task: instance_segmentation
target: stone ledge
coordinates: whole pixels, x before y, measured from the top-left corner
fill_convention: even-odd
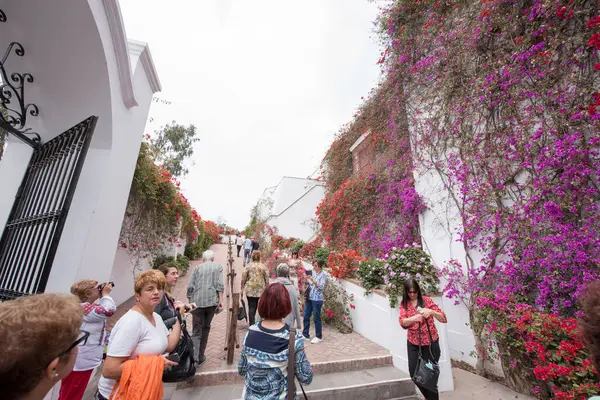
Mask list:
[[[317,362],[311,365],[315,374],[326,374],[338,372],[367,369],[393,365],[392,355],[381,356],[355,359],[326,362]],[[229,384],[238,384],[244,382],[244,378],[238,374],[237,368],[233,368],[228,370],[203,372],[198,372],[194,377],[187,381],[181,382],[177,385],[177,389],[182,389],[194,387],[222,385]]]

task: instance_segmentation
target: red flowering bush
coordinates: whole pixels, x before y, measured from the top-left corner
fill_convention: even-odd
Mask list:
[[[334,192],[327,194],[317,208],[316,214],[321,225],[321,231],[325,240],[329,243],[330,247],[338,249],[348,248],[353,249],[358,249],[360,241],[360,228],[367,223],[364,211],[367,208],[373,203],[376,186],[374,181],[370,179],[358,179],[354,180],[347,180]]]
[[[284,263],[288,263],[288,266],[290,260],[285,253],[281,250],[275,250],[267,260],[266,265],[270,277],[275,278],[276,276],[276,268],[279,264]]]
[[[324,322],[334,326],[342,333],[351,333],[353,329],[351,310],[356,308],[353,303],[354,299],[354,295],[349,295],[340,283],[335,279],[328,276],[326,285],[323,293],[324,297],[323,310],[322,318]]]
[[[287,238],[283,243],[283,248],[286,249],[290,249],[298,240],[299,239],[293,238]]]
[[[331,252],[328,257],[327,265],[331,270],[331,275],[334,277],[343,279],[353,277],[356,273],[359,263],[365,259],[355,250],[350,250],[346,249],[338,252]]]
[[[487,331],[499,350],[503,368],[509,383],[529,383],[529,391],[542,400],[552,398],[566,400],[585,399],[600,392],[600,384],[587,350],[580,339],[577,321],[572,318],[565,318],[541,312],[530,306],[503,299],[498,296],[477,299],[478,315]],[[493,345],[488,351],[493,352]]]
[[[189,244],[196,242],[202,238],[203,244],[209,246],[217,240],[216,225],[209,221],[202,221],[200,216],[191,206],[186,198],[180,191],[180,182],[164,166],[158,165],[147,143],[143,142],[140,148],[119,241],[119,246],[128,250],[135,268],[139,268],[139,263],[142,259],[150,256],[155,257],[165,251],[165,245],[174,245],[181,248],[180,238],[184,236]]]
[[[302,262],[298,260],[293,260],[290,264],[290,276],[296,275],[298,282],[298,289],[300,293],[303,293],[304,289],[306,285],[307,276],[306,274],[306,270]]]
[[[320,248],[322,243],[322,238],[318,237],[312,241],[307,243],[300,249],[299,256],[306,259],[311,260],[314,258],[316,251]]]
[[[284,237],[276,234],[271,237],[271,248],[272,250],[283,249],[279,247],[284,245],[283,244]]]

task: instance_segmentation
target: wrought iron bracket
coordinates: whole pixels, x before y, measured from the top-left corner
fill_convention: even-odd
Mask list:
[[[33,116],[39,116],[39,107],[32,103],[25,103],[25,87],[26,83],[31,83],[35,80],[30,73],[22,73],[14,72],[9,74],[6,70],[5,65],[7,61],[12,54],[19,57],[23,57],[25,53],[24,47],[20,43],[13,41],[9,45],[0,62],[0,74],[2,81],[0,88],[0,128],[15,136],[36,149],[41,145],[41,138],[38,133],[32,132],[30,128],[25,128],[28,115]],[[0,10],[0,22],[7,22],[7,17],[3,10]]]

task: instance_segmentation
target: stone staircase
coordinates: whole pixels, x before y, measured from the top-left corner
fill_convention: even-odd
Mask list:
[[[397,400],[401,399],[408,400],[417,399],[414,385],[408,376],[393,366],[391,356],[382,356],[359,359],[326,362],[318,362],[313,364],[314,377],[312,384],[303,386],[310,400]],[[226,371],[198,372],[193,380],[175,385],[165,386],[165,400],[234,400],[241,399],[243,388],[243,378],[238,375],[236,369]],[[298,400],[303,399],[302,393],[298,387]]]

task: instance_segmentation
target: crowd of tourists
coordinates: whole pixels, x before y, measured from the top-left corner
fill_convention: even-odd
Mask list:
[[[177,265],[168,263],[155,270],[142,271],[135,279],[133,289],[136,304],[117,321],[109,336],[106,322],[117,310],[111,295],[113,282],[101,283],[94,280],[81,280],[71,286],[71,296],[51,293],[24,297],[0,303],[0,335],[4,355],[0,359],[0,388],[4,399],[42,400],[57,383],[61,382],[59,400],[81,400],[89,385],[92,372],[101,367],[101,375],[94,393],[95,400],[161,400],[163,395],[163,382],[175,382],[190,378],[206,360],[205,354],[213,317],[223,309],[223,267],[215,261],[214,251],[208,250],[203,255],[203,262],[192,271],[187,289],[187,303],[174,298],[172,291],[180,277]],[[313,372],[305,351],[305,341],[318,345],[323,339],[320,315],[327,278],[322,262],[315,261],[304,292],[300,293],[290,274],[290,265],[281,262],[276,268],[276,277],[272,282],[252,238],[239,240],[235,241],[239,252],[244,246],[244,257],[249,256],[242,274],[241,288],[248,300],[248,331],[245,335],[238,365],[238,373],[246,379],[242,399],[271,399],[296,398],[296,384],[311,384]],[[447,323],[446,315],[432,299],[423,295],[416,279],[405,280],[400,309],[399,325],[406,330],[409,373],[426,400],[439,400],[437,388],[440,353],[439,336],[435,322]],[[584,341],[589,347],[595,367],[600,370],[600,283],[592,284],[582,299],[581,325]],[[192,334],[188,334],[185,316],[189,312],[192,318]],[[311,316],[314,323],[315,337],[310,337]],[[301,302],[304,308],[303,322],[300,316]]]

